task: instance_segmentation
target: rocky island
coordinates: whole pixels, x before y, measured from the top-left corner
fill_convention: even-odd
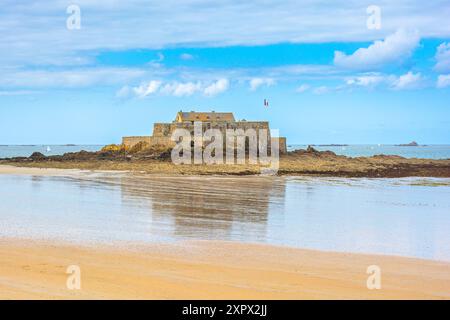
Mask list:
[[[405,144],[399,144],[395,146],[412,146],[416,147],[414,146],[419,146],[419,145],[416,141],[412,141],[412,142]]]
[[[131,148],[121,145],[110,145],[97,152],[80,151],[61,155],[47,156],[37,152],[28,157],[20,157],[0,159],[0,164],[25,167],[100,170],[121,170],[153,174],[186,175],[259,175],[262,168],[258,165],[245,164],[241,165],[228,165],[224,164],[210,165],[203,164],[199,165],[192,164],[174,165],[171,160],[171,149],[163,146],[151,146],[142,141]],[[450,159],[435,160],[431,159],[410,159],[398,156],[388,155],[377,155],[369,157],[348,157],[336,154],[330,151],[318,151],[310,146],[306,149],[301,149],[281,154],[278,175],[303,175],[353,177],[405,177],[412,176],[435,177],[450,177]]]

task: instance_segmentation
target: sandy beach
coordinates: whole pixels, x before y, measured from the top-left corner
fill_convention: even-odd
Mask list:
[[[95,242],[94,229],[88,229],[95,220],[87,213],[83,219],[84,210],[93,206],[90,204],[78,213],[74,208],[65,213],[61,226],[51,224],[59,215],[49,215],[49,222],[42,221],[44,214],[39,214],[34,220],[37,237],[33,239],[40,239],[38,225],[43,224],[45,232],[57,237],[59,228],[67,235],[75,226],[94,237],[91,243],[77,244],[78,234],[74,233],[74,241],[54,240],[26,240],[31,234],[14,237],[5,236],[8,219],[0,241],[0,299],[450,299],[450,262],[383,255],[329,252],[252,242],[251,238],[244,241],[198,240],[178,240],[167,242],[142,243],[117,239],[109,244]],[[133,212],[132,221],[139,218],[142,224],[150,211],[155,209],[152,222],[159,226],[173,213],[175,225],[166,225],[162,230],[172,230],[177,233],[190,232],[198,238],[208,230],[225,235],[234,230],[239,230],[239,212],[250,210],[245,205],[253,206],[260,213],[268,210],[264,192],[276,197],[281,185],[265,178],[219,178],[221,183],[206,187],[212,191],[218,191],[217,185],[223,187],[217,196],[210,194],[208,204],[218,203],[223,206],[223,191],[227,194],[229,212],[222,212],[224,220],[218,220],[217,226],[205,218],[211,215],[210,208],[197,207],[193,217],[189,219],[189,208],[170,207],[170,203],[181,198],[183,203],[205,204],[202,197],[191,198],[189,189],[172,200],[173,190],[191,185],[196,192],[203,190],[198,177],[174,180],[160,177],[141,180],[120,180],[121,196],[120,208],[131,198],[134,202],[142,187],[147,192],[162,191],[141,196],[145,204],[148,199],[159,200],[170,208],[170,214],[160,204],[144,209],[141,216],[136,209],[126,209],[127,214]],[[92,177],[94,183],[102,173],[111,178],[108,172],[0,166],[0,175],[33,178],[38,180],[14,180],[31,182],[32,193],[39,192],[48,183],[52,183],[49,177],[69,176],[81,179],[56,180],[58,187],[74,186],[64,192],[74,196],[79,188],[77,180],[83,186],[80,193],[91,200],[89,185],[83,177]],[[114,229],[112,207],[97,211],[99,220],[110,233],[97,234],[98,237],[115,235],[119,229]],[[369,290],[366,285],[367,267],[375,264],[381,268],[381,290]],[[79,266],[81,271],[81,290],[69,290],[66,286],[67,268],[72,265]],[[249,205],[230,190],[237,187],[235,179],[239,179],[239,186],[247,186],[253,191]],[[262,236],[273,227],[264,223],[265,215],[252,222],[253,234]],[[13,216],[15,222],[26,216],[27,209],[23,208]],[[118,225],[133,228],[123,215],[119,215]],[[444,244],[433,242],[434,250],[446,250]],[[102,211],[109,216],[109,226],[103,224]],[[39,203],[33,196],[31,200],[36,211]],[[161,230],[155,227],[144,232],[148,234]],[[93,184],[93,191],[98,193],[99,185]],[[191,229],[193,218],[196,222],[197,229]],[[47,212],[57,204],[50,202]],[[106,199],[111,203],[111,194],[107,192]],[[297,233],[305,234],[305,230],[297,229]],[[20,225],[28,225],[26,218]],[[108,180],[107,189],[113,182]],[[98,201],[102,198],[95,192]],[[321,221],[321,230],[326,226]],[[62,198],[61,203],[69,199]]]
[[[424,299],[450,299],[450,263],[395,257],[322,252],[263,245],[210,241],[198,241],[173,244],[137,246],[126,248],[77,246],[63,243],[37,242],[10,239],[0,241],[0,299],[7,299]],[[368,290],[366,286],[366,268],[374,264],[380,266],[382,274],[381,290]],[[66,288],[67,277],[66,270],[69,265],[79,265],[81,272],[81,290],[70,290]]]
[[[80,172],[80,170],[74,169],[64,169],[44,168],[22,167],[16,167],[8,165],[0,165],[0,174],[24,175],[28,175],[49,176],[54,176],[71,174]]]

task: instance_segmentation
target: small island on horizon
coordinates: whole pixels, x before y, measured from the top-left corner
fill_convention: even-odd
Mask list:
[[[412,141],[412,142],[405,144],[397,144],[394,146],[412,146],[416,147],[414,146],[419,146],[419,145],[416,141]]]

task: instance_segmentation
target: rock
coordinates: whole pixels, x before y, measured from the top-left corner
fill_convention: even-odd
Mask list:
[[[35,152],[28,158],[31,158],[33,160],[37,160],[37,161],[41,160],[45,160],[47,157],[43,154],[39,152]]]
[[[315,149],[310,145],[309,144],[306,150],[306,152],[311,153],[316,153],[319,151]]]
[[[86,150],[82,150],[78,152],[74,152],[66,153],[58,158],[60,159],[58,160],[65,161],[69,160],[72,161],[82,161],[95,159],[96,153],[92,152],[84,151]],[[57,157],[51,157],[52,159]]]
[[[373,156],[372,157],[372,158],[377,159],[386,159],[384,160],[393,159],[405,159],[404,157],[396,155],[390,155],[378,154]]]
[[[296,157],[314,157],[318,158],[323,157],[331,158],[338,157],[344,157],[345,159],[345,156],[339,156],[337,155],[333,152],[328,150],[324,151],[319,151],[314,148],[310,145],[308,145],[307,149],[299,149],[292,151],[290,151],[286,154],[288,155]]]
[[[103,152],[124,152],[126,151],[126,147],[123,145],[110,144],[103,147],[100,151]]]
[[[142,141],[140,142],[139,142],[130,148],[128,151],[131,154],[133,154],[148,150],[150,148],[150,144],[148,142]]]

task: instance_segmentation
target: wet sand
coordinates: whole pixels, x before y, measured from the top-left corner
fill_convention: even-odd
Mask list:
[[[22,174],[29,175],[54,175],[63,174],[69,172],[74,172],[79,170],[73,169],[60,169],[46,168],[20,167],[16,167],[8,165],[0,165],[0,174],[11,174],[18,175]]]
[[[83,173],[87,173],[92,172],[92,170],[72,169],[50,168],[28,167],[18,167],[10,165],[0,165],[0,174],[21,175],[47,176],[71,176]],[[112,172],[116,173],[121,172],[116,170],[112,171],[108,170],[95,170],[96,172],[105,173]]]
[[[29,242],[9,239],[0,241],[0,299],[7,299],[450,299],[450,263],[385,256],[333,253],[263,245],[210,241],[181,242],[176,244],[152,245],[128,247],[81,247],[60,243]],[[67,277],[66,270],[69,265],[78,265],[81,270],[81,290],[67,290],[66,285]],[[367,290],[367,266],[375,264],[381,267],[381,290]]]

